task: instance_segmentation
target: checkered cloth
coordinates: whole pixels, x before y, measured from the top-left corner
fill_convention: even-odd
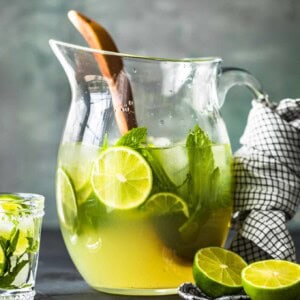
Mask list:
[[[253,101],[253,107],[249,115],[247,126],[241,140],[242,147],[237,152],[234,157],[234,167],[235,183],[233,227],[238,231],[229,248],[239,254],[249,263],[270,258],[296,261],[295,246],[286,226],[286,222],[294,216],[300,201],[300,100],[284,99],[277,105],[271,105],[267,100]],[[179,294],[183,299],[194,300],[211,299],[189,282],[179,287]],[[219,297],[218,299],[225,300],[250,299],[244,295]]]
[[[300,201],[300,99],[295,100],[287,99],[282,101],[276,106],[270,106],[264,101],[260,103],[254,102],[253,107],[249,115],[247,126],[241,140],[242,147],[236,153],[234,159],[235,188],[234,199],[235,211],[233,226],[239,231],[231,246],[231,250],[238,253],[249,263],[267,258],[281,259],[296,261],[295,246],[286,226],[286,222],[295,214]]]
[[[234,295],[224,296],[216,298],[212,298],[208,296],[192,283],[185,283],[180,286],[178,290],[178,295],[187,300],[250,300],[250,298],[246,295],[240,294],[242,295]]]

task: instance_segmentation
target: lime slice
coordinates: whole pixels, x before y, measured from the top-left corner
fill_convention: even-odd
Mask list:
[[[6,264],[6,258],[5,253],[0,243],[0,275],[1,277],[4,273]]]
[[[217,247],[209,247],[201,249],[197,252],[194,258],[193,269],[193,275],[197,286],[208,295],[212,297],[217,297],[225,295],[232,295],[240,292],[242,285],[241,272],[247,265],[245,261],[238,255],[230,251]]]
[[[74,190],[78,191],[84,187],[88,183],[90,179],[92,164],[94,159],[97,158],[99,151],[99,147],[94,146],[90,145],[85,145],[81,143],[67,143],[62,145],[61,146],[59,152],[59,164],[69,175],[72,182],[74,186]]]
[[[13,253],[14,255],[19,256],[26,252],[26,251],[29,246],[28,238],[31,237],[27,234],[27,230],[20,229],[19,235],[16,247],[14,252]],[[12,241],[12,236],[11,239]]]
[[[57,206],[58,214],[60,221],[67,229],[72,231],[76,228],[77,220],[77,213],[78,215],[77,207],[76,198],[73,186],[67,174],[63,169],[59,168],[56,175],[56,192]]]
[[[152,195],[147,201],[143,207],[145,211],[151,215],[158,216],[169,214],[173,214],[175,213],[182,212],[188,219],[189,215],[188,207],[187,205],[183,199],[179,197],[175,194],[167,192],[163,192]]]
[[[93,193],[93,189],[91,185],[90,181],[86,183],[81,189],[77,191],[76,195],[78,206],[79,206],[87,201],[90,195]]]
[[[0,196],[0,212],[3,212],[9,214],[13,214],[17,212],[23,207],[17,202],[23,198],[21,198],[16,195],[8,195],[4,194]]]
[[[265,261],[261,261],[251,264],[242,271],[242,281],[245,292],[254,300],[288,300],[297,299],[300,295],[300,265],[288,261],[278,260],[267,260]]]
[[[147,199],[152,187],[152,173],[151,169],[144,158],[137,152],[127,147],[112,147],[100,153],[100,154],[93,167],[91,180],[92,182],[93,189],[98,198],[106,205],[113,208],[124,209],[128,209],[136,207],[143,203]]]

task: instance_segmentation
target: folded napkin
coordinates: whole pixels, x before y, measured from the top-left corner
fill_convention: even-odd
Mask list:
[[[253,107],[249,114],[247,125],[241,140],[242,147],[234,154],[234,173],[235,181],[233,227],[236,229],[237,233],[230,246],[231,250],[239,254],[249,263],[270,258],[296,261],[296,255],[295,246],[287,228],[286,224],[295,214],[300,201],[300,99],[284,99],[277,105],[270,104],[267,99],[258,101],[253,101]],[[201,290],[189,282],[180,286],[178,292],[183,299],[193,300],[213,299],[204,294]],[[244,294],[232,296],[225,296],[216,299],[223,300],[250,299]]]

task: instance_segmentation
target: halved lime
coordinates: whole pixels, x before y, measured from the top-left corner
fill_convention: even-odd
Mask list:
[[[197,286],[208,295],[212,297],[217,297],[225,295],[230,295],[239,293],[242,287],[241,271],[248,265],[240,256],[235,253],[225,249],[217,247],[208,247],[200,250],[195,254],[193,265],[193,275]]]
[[[152,171],[145,159],[136,151],[135,151],[130,148],[121,146],[119,147],[111,147],[101,153],[93,166],[91,180],[94,192],[101,201],[106,205],[113,208],[124,209],[128,209],[136,207],[143,203],[147,199],[152,187]]]
[[[63,169],[59,168],[56,175],[56,193],[57,205],[58,215],[61,223],[69,230],[74,230],[76,226],[77,222],[77,216],[78,212],[76,200],[76,197],[72,183],[69,177]]]
[[[181,212],[188,218],[189,216],[189,212],[188,207],[184,200],[175,194],[168,192],[160,192],[162,193],[157,193],[151,196],[145,203],[144,208],[143,206],[144,211],[151,215],[155,216],[159,216],[168,214],[172,214],[176,213]]]
[[[4,274],[6,263],[6,258],[4,250],[1,245],[0,243],[0,277]]]
[[[242,271],[242,282],[245,292],[254,300],[291,300],[300,298],[300,265],[288,261],[278,260],[266,260],[253,263],[251,264]]]

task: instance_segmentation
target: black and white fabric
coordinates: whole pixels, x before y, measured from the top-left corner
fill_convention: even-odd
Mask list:
[[[286,225],[287,221],[295,214],[300,201],[300,100],[284,99],[276,106],[269,105],[264,101],[258,103],[254,101],[248,120],[246,128],[241,140],[242,147],[238,150],[234,157],[234,170],[235,182],[234,205],[235,216],[234,225],[238,233],[231,245],[231,250],[238,253],[249,263],[260,260],[270,258],[296,261],[295,247]]]
[[[246,295],[240,294],[242,295],[232,295],[224,296],[216,298],[212,298],[208,296],[192,283],[185,283],[180,286],[178,290],[178,294],[184,299],[189,300],[250,300],[250,298]]]
[[[272,105],[267,100],[253,101],[253,107],[249,114],[247,125],[241,140],[242,147],[234,154],[234,171],[235,181],[233,225],[237,233],[231,244],[230,249],[239,254],[249,263],[270,258],[296,261],[296,249],[288,230],[286,224],[295,214],[300,201],[300,99],[284,99],[277,105]],[[212,299],[204,294],[200,289],[189,282],[180,286],[178,292],[181,297],[188,300],[205,300]],[[233,296],[226,296],[216,299],[221,300],[228,300],[251,299],[247,296],[242,294]]]

